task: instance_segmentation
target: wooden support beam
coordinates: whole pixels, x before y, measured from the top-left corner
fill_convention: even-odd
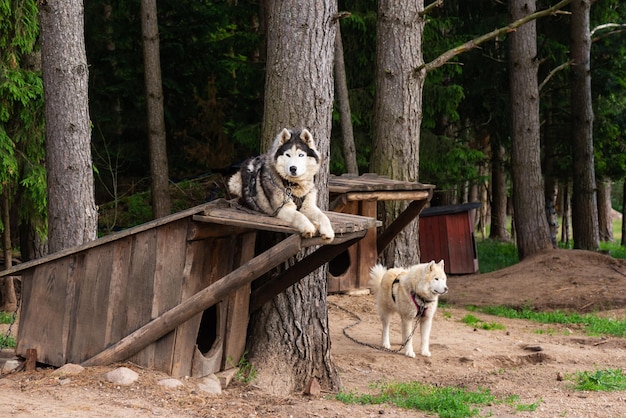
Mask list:
[[[361,234],[335,245],[329,245],[323,246],[307,256],[290,268],[282,272],[279,276],[272,279],[253,291],[250,298],[250,312],[254,312],[268,301],[312,272],[344,251],[364,236],[366,232],[364,229]]]
[[[377,250],[379,255],[384,250],[395,237],[398,234],[412,221],[416,218],[430,199],[428,200],[417,200],[410,203],[404,212],[399,215],[379,236],[377,240]]]
[[[163,336],[194,316],[214,305],[230,293],[240,287],[249,283],[299,252],[301,248],[301,237],[295,233],[279,243],[199,292],[179,304],[96,355],[81,363],[83,367],[105,365],[124,360],[137,353],[150,344]]]

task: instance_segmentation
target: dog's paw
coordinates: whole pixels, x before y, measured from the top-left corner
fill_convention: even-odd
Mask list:
[[[422,350],[420,354],[425,357],[431,357],[431,354],[429,350]]]
[[[299,230],[303,238],[311,238],[315,235],[317,231],[314,225],[307,219],[306,222],[302,222],[298,227]]]
[[[390,349],[391,347],[390,343],[385,341],[384,342],[383,340],[382,345],[385,349]]]
[[[335,236],[335,234],[329,220],[326,217],[325,221],[321,222],[320,225],[319,229],[319,233],[321,237],[324,242],[329,243],[333,241]]]
[[[415,358],[416,356],[416,355],[413,350],[406,350],[405,353],[406,356],[411,358]]]
[[[334,233],[331,229],[331,234],[325,233],[320,230],[320,235],[322,239],[325,243],[331,243],[334,239]]]

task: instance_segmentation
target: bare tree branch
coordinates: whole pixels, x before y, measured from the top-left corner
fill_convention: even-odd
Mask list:
[[[599,31],[608,28],[621,28],[626,27],[626,24],[611,23],[607,23],[605,24],[599,25],[590,31],[590,36],[593,37],[597,31]]]
[[[573,60],[568,60],[567,62],[563,63],[560,65],[551,70],[550,72],[545,78],[539,85],[538,88],[540,92],[542,89],[555,74],[560,71],[568,67],[572,64],[573,64]]]
[[[511,32],[515,30],[519,27],[533,20],[550,15],[557,14],[561,8],[570,3],[572,0],[562,0],[550,8],[528,15],[523,18],[511,23],[505,27],[500,28],[465,43],[452,49],[448,50],[432,61],[415,68],[414,72],[419,72],[423,70],[428,72],[438,68],[454,57],[477,47],[481,44],[497,37]]]
[[[424,8],[424,9],[420,14],[422,17],[428,14],[434,9],[440,7],[442,7],[444,3],[444,0],[437,0],[435,1]]]

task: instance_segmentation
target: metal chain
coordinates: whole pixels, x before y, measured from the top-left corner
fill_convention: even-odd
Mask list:
[[[9,348],[8,345],[9,338],[11,334],[12,330],[12,328],[16,320],[20,305],[21,301],[21,296],[22,292],[20,290],[18,298],[17,299],[15,311],[13,312],[11,321],[7,330],[4,336],[5,337],[0,337],[0,350],[3,350],[5,348]]]
[[[347,338],[356,343],[364,346],[382,351],[393,353],[398,353],[406,346],[413,336],[421,320],[421,317],[416,317],[415,323],[413,328],[411,332],[407,338],[400,347],[396,350],[388,349],[384,347],[363,342],[358,340],[347,333],[347,330],[357,325],[361,322],[361,318],[357,314],[346,309],[336,304],[337,303],[330,302],[330,306],[331,305],[339,309],[352,316],[356,319],[356,322],[343,328],[342,332]]]

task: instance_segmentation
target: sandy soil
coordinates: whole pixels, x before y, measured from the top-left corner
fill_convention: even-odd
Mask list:
[[[441,299],[446,304],[437,311],[431,339],[432,358],[418,357],[414,359],[380,349],[380,327],[372,295],[330,295],[329,302],[333,360],[339,369],[344,391],[376,392],[373,383],[393,381],[415,381],[470,389],[487,388],[499,398],[518,394],[520,404],[539,404],[535,412],[518,412],[506,404],[495,404],[480,409],[483,416],[508,417],[626,417],[626,392],[580,392],[572,390],[568,376],[574,372],[608,368],[623,368],[626,364],[626,339],[590,337],[576,326],[544,325],[521,320],[510,320],[472,312],[479,319],[504,325],[505,329],[488,331],[470,327],[460,321],[468,312],[466,305],[494,305],[531,306],[542,309],[560,308],[580,312],[594,312],[620,319],[626,318],[626,263],[600,254],[577,251],[553,251],[527,260],[515,266],[490,274],[449,277],[449,294]],[[27,417],[129,417],[146,416],[169,417],[374,417],[419,417],[428,415],[385,405],[345,405],[332,399],[327,391],[317,398],[295,393],[284,397],[269,396],[256,386],[233,383],[219,396],[210,396],[198,391],[194,379],[185,380],[182,388],[166,389],[156,383],[164,374],[124,364],[141,374],[138,382],[128,387],[114,385],[104,381],[102,375],[116,366],[86,369],[81,375],[62,378],[52,376],[52,369],[43,368],[33,372],[21,372],[5,375],[0,380],[0,416]],[[392,328],[392,345],[400,346],[399,323]]]

